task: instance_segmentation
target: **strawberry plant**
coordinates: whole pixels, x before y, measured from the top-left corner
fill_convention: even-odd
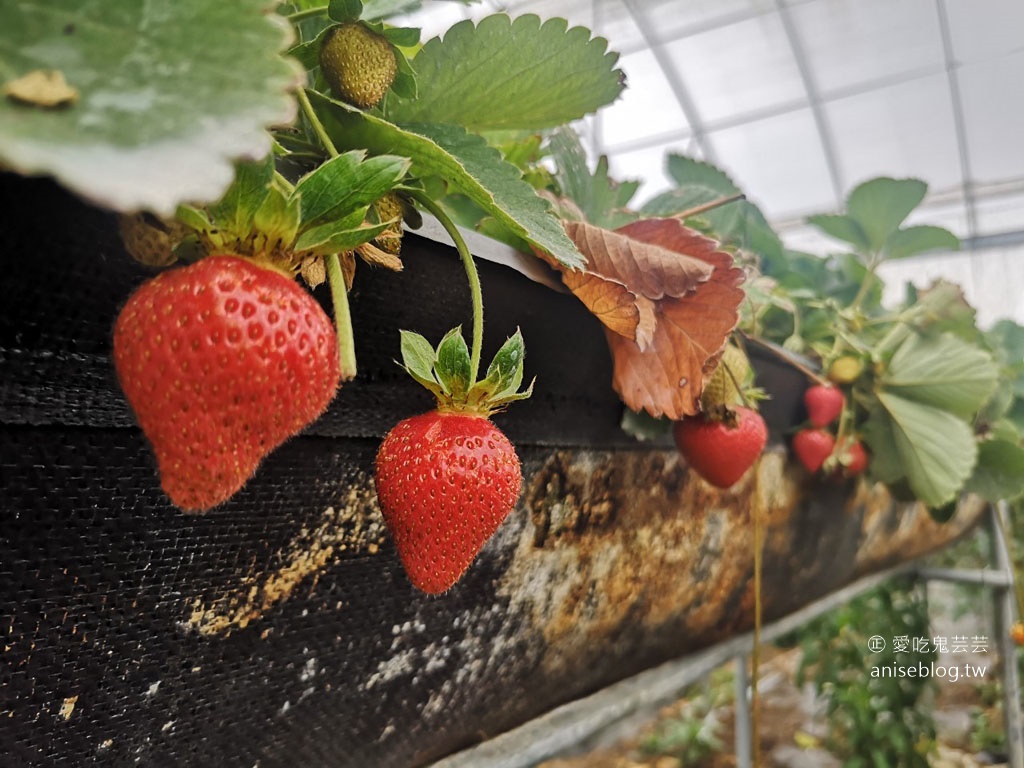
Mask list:
[[[525,345],[516,331],[481,376],[483,302],[475,266],[450,214],[463,199],[487,216],[493,233],[531,248],[562,270],[575,270],[584,258],[547,201],[536,194],[501,137],[553,128],[594,111],[620,95],[624,81],[605,42],[563,21],[499,15],[455,25],[445,36],[420,45],[419,30],[388,25],[381,3],[340,0],[276,4],[269,14],[261,1],[222,5],[186,0],[171,13],[124,0],[95,9],[71,0],[40,6],[19,0],[0,9],[0,162],[19,172],[49,174],[93,202],[124,213],[121,229],[128,252],[147,265],[172,268],[147,282],[127,302],[114,329],[114,360],[126,398],[154,450],[163,487],[172,502],[186,511],[205,511],[227,500],[255,473],[262,458],[323,413],[340,385],[357,377],[357,346],[347,304],[358,261],[400,271],[402,230],[430,212],[448,230],[464,262],[472,300],[471,342],[456,328],[434,348],[424,338],[400,328],[404,368],[438,397],[437,411],[401,422],[383,442],[377,465],[381,505],[414,585],[432,593],[453,585],[516,502],[522,480],[514,448],[487,417],[531,392],[521,390]],[[309,293],[324,282],[330,291],[333,323]],[[426,460],[415,472],[406,462],[406,448]]]
[[[986,332],[977,327],[972,310],[957,287],[940,281],[927,290],[908,289],[906,300],[896,307],[883,306],[879,267],[887,261],[960,246],[956,236],[938,226],[904,226],[905,220],[923,200],[928,187],[921,181],[880,178],[861,184],[849,194],[845,213],[813,216],[808,221],[847,246],[847,250],[825,258],[787,249],[763,216],[726,174],[706,163],[674,154],[667,157],[667,172],[677,186],[638,206],[629,207],[638,185],[610,179],[604,161],[591,173],[577,139],[564,129],[552,136],[547,148],[558,167],[547,189],[572,199],[559,201],[562,214],[618,227],[650,217],[670,217],[712,237],[744,267],[746,275],[739,332],[809,357],[817,372],[788,356],[781,356],[805,372],[810,384],[805,400],[810,428],[797,439],[802,462],[826,473],[854,476],[866,471],[871,480],[884,482],[901,498],[922,500],[937,516],[965,490],[992,500],[1017,498],[1024,491],[1024,329],[1007,319]],[[623,426],[641,438],[662,434],[670,427],[665,420],[628,412]],[[624,398],[631,408],[659,418],[662,413]],[[713,359],[703,376],[708,385],[715,368]]]
[[[455,25],[443,36],[421,44],[419,31],[387,24],[387,2],[297,0],[266,10],[254,0],[227,6],[184,0],[171,15],[125,0],[97,9],[69,0],[39,5],[19,0],[0,8],[0,162],[17,172],[50,175],[94,202],[131,215],[121,222],[128,250],[149,265],[192,264],[176,272],[197,277],[208,259],[240,259],[265,281],[301,278],[291,289],[299,308],[310,305],[309,290],[328,284],[334,332],[317,331],[316,372],[282,360],[286,380],[316,380],[316,397],[284,395],[276,382],[257,395],[236,382],[237,396],[275,426],[253,419],[247,439],[200,424],[195,413],[218,408],[212,378],[182,382],[192,396],[161,391],[161,406],[132,391],[136,381],[166,386],[160,368],[142,370],[138,361],[176,339],[172,331],[129,308],[118,327],[118,366],[130,402],[155,449],[164,484],[183,508],[205,509],[225,499],[254,472],[261,457],[320,414],[336,388],[357,376],[357,351],[347,301],[359,262],[400,271],[402,227],[415,227],[422,211],[431,214],[453,235],[471,286],[473,326],[469,345],[454,331],[435,346],[410,334],[401,336],[404,368],[438,397],[438,417],[466,416],[486,424],[490,413],[518,397],[525,346],[516,333],[481,378],[483,304],[474,266],[456,225],[470,226],[543,258],[603,324],[613,362],[612,385],[627,407],[626,424],[675,436],[696,468],[690,432],[729,443],[734,426],[747,437],[728,471],[702,470],[713,483],[736,482],[764,446],[748,375],[726,357],[738,330],[812,357],[809,428],[829,434],[835,446],[816,466],[824,473],[868,476],[939,511],[965,489],[998,499],[1024,493],[1023,330],[1009,322],[983,333],[956,289],[946,284],[910,293],[903,306],[882,307],[878,267],[886,261],[957,244],[953,235],[937,226],[903,226],[927,189],[915,180],[875,179],[850,192],[845,213],[810,219],[849,251],[824,259],[789,251],[729,176],[707,164],[671,154],[666,166],[675,188],[631,209],[638,183],[612,180],[604,159],[591,171],[579,139],[566,125],[617,98],[625,84],[604,41],[555,18],[493,16]],[[225,298],[203,321],[223,323],[222,336],[236,329]],[[261,337],[243,340],[243,357],[262,356],[270,329],[268,317]],[[169,441],[167,423],[190,434],[186,441]],[[161,409],[175,417],[164,424],[151,415]],[[192,460],[205,469],[169,470]],[[167,358],[163,370],[180,370],[181,361]]]

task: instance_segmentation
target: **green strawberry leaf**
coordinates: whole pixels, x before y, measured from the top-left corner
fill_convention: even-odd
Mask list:
[[[867,250],[877,252],[882,250],[890,236],[895,233],[905,219],[922,201],[927,191],[927,183],[914,179],[899,180],[882,177],[862,183],[850,192],[847,198],[847,216],[857,223],[866,237]]]
[[[418,98],[418,82],[416,73],[404,51],[400,48],[393,47],[396,59],[396,73],[391,85],[390,90],[396,97],[410,99]]]
[[[239,163],[236,167],[235,179],[225,194],[219,201],[208,207],[209,216],[214,225],[239,238],[245,238],[250,232],[256,212],[261,206],[269,194],[269,186],[273,177],[274,167],[272,155],[268,155],[261,161]]]
[[[951,232],[943,228],[934,226],[914,226],[897,230],[890,235],[885,242],[884,251],[886,259],[900,259],[926,252],[938,250],[947,251],[955,251],[960,249],[961,244],[959,239]]]
[[[579,118],[618,98],[624,86],[624,76],[615,67],[618,55],[607,51],[607,41],[602,38],[591,39],[589,30],[581,27],[568,28],[566,19],[554,18],[542,23],[538,16],[530,14],[511,20],[507,15],[499,14],[484,18],[476,26],[469,20],[453,25],[443,37],[428,41],[414,59],[420,85],[417,99],[389,99],[384,109],[388,119],[396,123],[439,123],[460,125],[474,131],[515,128],[536,129],[553,127]]]
[[[864,442],[871,450],[871,460],[869,464],[869,472],[872,480],[892,486],[907,475],[893,435],[894,423],[888,412],[880,403],[876,403],[869,413],[869,417],[862,426],[861,433]]]
[[[419,28],[409,27],[382,27],[382,35],[394,45],[399,47],[412,48],[418,45],[420,41],[421,31]]]
[[[517,236],[551,255],[566,267],[577,268],[584,264],[583,257],[565,232],[560,222],[552,215],[549,203],[538,196],[515,167],[504,161],[498,151],[488,145],[484,139],[455,126],[397,126],[311,91],[310,96],[331,138],[340,147],[364,147],[372,153],[399,153],[413,159],[412,173],[423,178],[435,176],[445,179],[454,189],[463,193]]]
[[[602,155],[593,174],[588,167],[586,152],[575,131],[565,126],[553,132],[550,138],[549,149],[558,169],[556,179],[563,195],[575,202],[590,223],[609,229],[613,229],[635,220],[638,215],[625,209],[639,187],[639,181],[617,182],[609,178],[607,158]]]
[[[419,383],[439,397],[442,393],[441,389],[434,375],[435,350],[428,340],[419,334],[401,329],[400,334],[401,340],[400,345],[404,369]]]
[[[310,40],[296,44],[287,50],[287,55],[292,57],[300,62],[303,68],[308,71],[314,69],[319,66],[319,52],[324,38],[333,27],[333,25],[329,25],[322,29]]]
[[[893,469],[889,475],[905,476],[916,497],[930,507],[939,507],[953,499],[971,475],[976,462],[977,446],[972,432],[967,423],[945,410],[882,391],[877,398],[892,422],[887,427],[892,440],[892,452],[873,439],[870,444],[877,461],[895,459],[900,469]],[[873,432],[873,438],[880,432]]]
[[[370,224],[363,222],[368,209],[364,207],[341,219],[311,228],[302,233],[295,242],[293,249],[297,252],[308,252],[322,255],[352,250],[358,246],[371,240],[389,228],[389,222]]]
[[[895,352],[880,382],[884,390],[905,399],[927,404],[964,418],[970,418],[981,408],[993,393],[997,385],[999,370],[989,354],[950,333],[944,333],[936,336],[913,334],[907,337]]]
[[[434,368],[437,378],[445,392],[451,395],[453,399],[458,400],[465,396],[471,386],[471,361],[469,349],[462,334],[461,325],[448,332],[437,347]]]
[[[346,23],[358,21],[363,12],[363,3],[359,0],[330,0],[328,7],[328,15],[330,19],[339,23]]]
[[[410,163],[407,158],[388,155],[381,155],[365,159],[365,151],[355,150],[340,155],[326,162],[300,180],[294,191],[301,196],[301,229],[347,216],[357,210],[362,209],[395,187],[408,171]]]
[[[870,250],[869,238],[859,223],[850,217],[842,214],[821,214],[808,217],[807,222],[823,231],[825,234],[854,246],[858,251],[862,252]]]
[[[677,154],[669,154],[667,161],[668,173],[678,185],[676,189],[653,198],[642,207],[641,212],[648,216],[672,216],[710,202],[738,194],[742,191],[726,173],[710,164]],[[707,220],[715,237],[724,243],[750,250],[770,258],[781,258],[783,250],[782,242],[758,207],[746,200],[739,200],[705,212],[701,216]]]
[[[702,213],[697,217],[687,217],[687,223],[697,229],[707,229],[710,236],[724,244],[752,251],[771,259],[781,259],[783,255],[783,245],[757,207],[744,200],[737,200]],[[691,185],[662,193],[643,205],[640,213],[646,217],[671,217],[705,204],[721,200],[724,194],[709,187]]]
[[[653,417],[645,411],[637,412],[625,407],[620,425],[623,431],[635,439],[642,442],[663,440],[670,434],[673,422],[665,417]]]
[[[1019,444],[1002,440],[988,440],[980,444],[977,463],[973,474],[967,482],[966,490],[976,494],[991,502],[1014,499],[1024,494],[1024,449]]]
[[[288,92],[300,79],[298,68],[279,54],[287,45],[288,25],[275,15],[266,13],[266,0],[242,0],[232,3],[178,0],[173,5],[125,0],[85,3],[80,0],[11,0],[0,4],[0,83],[7,83],[36,70],[60,70],[79,97],[63,108],[49,109],[0,98],[0,165],[24,174],[48,174],[89,200],[117,210],[146,209],[169,216],[182,201],[203,202],[219,199],[232,180],[232,160],[265,156],[272,145],[266,126],[288,122],[294,114],[294,103]]]

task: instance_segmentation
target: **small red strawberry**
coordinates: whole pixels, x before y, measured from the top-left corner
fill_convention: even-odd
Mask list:
[[[825,462],[833,452],[835,445],[835,439],[831,433],[821,429],[802,429],[794,436],[792,444],[793,450],[799,460],[808,471],[812,473],[819,471]]]
[[[228,499],[252,476],[262,458],[323,413],[339,385],[339,359],[335,333],[331,321],[311,296],[285,275],[236,256],[215,255],[184,268],[167,271],[141,286],[130,298],[116,320],[113,344],[114,362],[125,395],[156,454],[163,488],[173,503],[185,511],[205,511]]]
[[[867,468],[869,459],[866,451],[861,442],[855,438],[846,440],[837,448],[838,462],[844,476],[853,477],[862,474]]]
[[[673,435],[678,449],[683,457],[698,474],[709,483],[720,488],[727,488],[736,483],[753,464],[761,453],[767,441],[767,429],[761,416],[753,409],[738,406],[734,410],[735,418],[716,421],[701,415],[686,418],[674,424]]]
[[[1017,646],[1024,646],[1024,622],[1018,621],[1011,626],[1009,633],[1012,640]]]
[[[521,491],[521,464],[510,441],[488,418],[491,413],[531,394],[532,385],[523,392],[518,391],[523,375],[524,345],[518,330],[497,353],[484,379],[476,382],[465,341],[458,328],[446,335],[435,351],[422,336],[402,331],[402,354],[406,370],[437,397],[439,409],[401,421],[383,439],[376,458],[376,488],[381,510],[409,579],[414,586],[427,593],[438,594],[450,589],[463,575],[482,548],[512,510]]]
[[[833,423],[841,414],[845,403],[845,397],[839,389],[830,385],[815,385],[807,389],[804,395],[804,401],[807,409],[810,422],[816,427],[821,428]]]

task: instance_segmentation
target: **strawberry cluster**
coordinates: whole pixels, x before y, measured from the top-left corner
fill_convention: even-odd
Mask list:
[[[868,466],[868,456],[860,440],[854,435],[847,435],[840,427],[838,439],[828,427],[839,421],[846,407],[846,398],[841,389],[830,383],[821,383],[809,387],[803,395],[810,425],[800,430],[793,436],[792,443],[793,452],[801,464],[812,474],[822,472],[826,474],[852,477],[862,474]]]

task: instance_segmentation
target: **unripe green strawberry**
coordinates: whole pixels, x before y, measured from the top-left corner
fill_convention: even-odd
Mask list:
[[[339,362],[335,331],[329,318],[311,296],[285,275],[236,256],[216,255],[184,268],[170,270],[143,284],[130,298],[115,323],[113,344],[114,362],[123,390],[156,455],[163,488],[174,504],[186,511],[205,511],[228,499],[252,476],[262,458],[323,413],[339,386]]]
[[[364,109],[372,107],[381,101],[391,85],[397,72],[397,59],[389,41],[360,22],[337,25],[324,37],[319,54],[319,63],[323,74],[335,95],[347,102]]]
[[[489,419],[475,414],[433,411],[401,421],[390,431],[380,446],[376,461],[376,488],[381,510],[411,583],[425,593],[438,594],[450,589],[465,572],[481,548],[513,509],[521,489],[520,462],[511,443]]]
[[[705,410],[722,405],[730,406],[742,404],[741,389],[749,377],[750,371],[749,361],[743,351],[730,344],[725,347],[718,366],[705,384],[702,394],[702,404]]]
[[[394,192],[390,192],[373,203],[373,207],[380,222],[389,221],[393,219],[398,219],[390,228],[375,238],[372,242],[384,251],[396,255],[400,253],[402,238],[403,206],[398,194]]]
[[[844,355],[833,362],[828,371],[828,378],[833,382],[837,384],[851,384],[860,376],[863,371],[864,365],[861,358],[851,355]]]

